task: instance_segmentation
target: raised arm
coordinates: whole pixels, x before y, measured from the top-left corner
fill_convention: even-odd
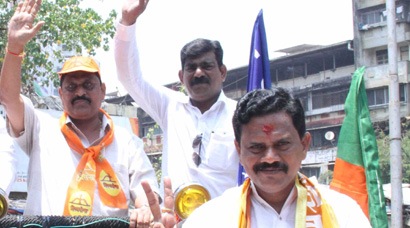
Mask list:
[[[115,41],[114,52],[118,79],[136,103],[156,121],[164,131],[166,126],[168,104],[170,99],[176,99],[183,94],[167,88],[155,82],[154,75],[143,75],[142,67],[140,63],[140,58],[138,49],[136,36],[137,34],[136,30],[137,18],[143,13],[147,6],[148,2],[147,0],[126,0],[122,8],[122,17],[120,23],[118,23],[114,40]]]
[[[120,21],[120,23],[127,26],[131,25],[135,23],[137,18],[144,12],[149,1],[150,0],[127,0],[125,4],[123,5],[122,10],[122,17]]]
[[[21,79],[21,73],[22,61],[24,57],[24,50],[25,46],[38,32],[44,23],[43,21],[33,24],[41,4],[41,0],[24,0],[24,2],[20,2],[17,7],[14,14],[10,20],[8,26],[8,41],[4,60],[0,77],[0,103],[4,106],[13,131],[16,135],[24,130],[24,107],[22,98],[20,97]]]

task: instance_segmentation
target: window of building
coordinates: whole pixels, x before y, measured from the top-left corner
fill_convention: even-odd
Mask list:
[[[308,105],[309,97],[308,93],[303,93],[301,94],[295,95],[295,97],[299,99],[305,112],[310,110]]]
[[[359,19],[360,19],[360,24],[361,29],[365,29],[365,26],[379,23],[388,21],[387,20],[387,12],[385,7],[379,7],[381,8],[371,10],[366,12],[362,12]],[[396,5],[396,21],[402,22],[401,21],[406,21],[406,15],[408,15],[408,10],[406,6],[401,4],[400,5]]]
[[[378,91],[382,91],[383,93],[383,88],[378,88],[380,89],[375,89],[367,90],[368,105],[371,106],[377,105],[376,99]],[[383,99],[385,99],[384,96],[383,94]],[[381,103],[384,104],[384,103],[385,102]]]
[[[310,133],[312,137],[311,148],[327,148],[336,146],[338,141],[338,137],[340,132],[340,126],[337,126],[333,127],[320,129],[316,129],[308,130]],[[333,134],[333,139],[329,137],[330,134]],[[326,135],[329,135],[327,139]]]
[[[328,55],[328,57],[326,58],[324,58],[324,66],[325,70],[334,70],[336,68],[335,63],[336,59],[335,61],[335,56],[333,55]]]
[[[376,61],[378,65],[388,64],[388,54],[387,49],[383,49],[385,50],[380,50],[376,51]]]
[[[286,80],[289,80],[300,77],[306,77],[310,75],[318,74],[321,72],[328,70],[334,70],[337,68],[347,66],[354,65],[354,52],[344,49],[338,49],[336,50],[328,50],[320,53],[316,53],[308,56],[307,58],[303,57],[294,59],[289,61],[281,61],[277,63],[271,64],[271,70],[272,82],[275,83]]]
[[[312,92],[312,110],[317,109],[329,107],[336,105],[339,105],[344,104],[348,91],[349,87],[337,87],[335,88],[331,88]]]
[[[397,5],[396,8],[396,19],[399,21],[404,21],[405,17],[405,14],[403,5]]]
[[[368,105],[370,106],[386,104],[388,103],[388,91],[387,87],[381,87],[383,88],[379,88],[368,90],[367,89]]]
[[[369,89],[365,92],[367,92],[368,104],[370,106],[384,105],[389,103],[389,92],[388,87],[378,87],[380,88]],[[399,87],[399,98],[400,102],[405,102],[406,100],[406,94],[404,84],[400,84]]]
[[[276,71],[277,80],[279,81],[288,80],[293,78],[293,68],[288,66],[289,65],[281,65],[283,66],[279,66]]]
[[[407,93],[406,91],[408,90],[405,90],[406,86],[405,84],[400,84],[399,87],[399,98],[400,102],[407,102]]]
[[[307,75],[317,74],[318,73],[324,70],[323,61],[321,58],[311,58],[307,65]]]
[[[314,176],[318,178],[320,174],[320,167],[302,167],[300,171],[303,174],[309,178],[309,177],[313,177]]]
[[[401,47],[400,48],[400,61],[408,61],[409,59],[409,47],[407,46],[403,46]]]
[[[383,8],[379,8],[381,9],[376,9],[372,11],[366,12],[361,15],[361,23],[364,25],[369,24],[373,24],[388,20],[384,12],[383,14]]]
[[[302,64],[295,64],[293,68],[294,72],[293,72],[294,74],[294,78],[299,77],[306,77],[306,64],[304,63],[300,63]]]

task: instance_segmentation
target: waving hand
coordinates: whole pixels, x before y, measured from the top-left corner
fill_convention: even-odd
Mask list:
[[[34,21],[41,5],[42,0],[25,0],[24,2],[20,2],[17,7],[13,16],[10,20],[8,27],[8,50],[14,53],[20,53],[24,50],[24,46],[36,35],[41,28],[44,23],[45,22],[41,21],[34,25]]]
[[[131,25],[135,23],[137,18],[143,13],[146,8],[148,4],[149,0],[126,0],[126,1],[122,8],[122,15],[121,24],[126,25]]]

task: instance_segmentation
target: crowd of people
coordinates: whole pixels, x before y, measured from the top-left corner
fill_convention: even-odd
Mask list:
[[[305,159],[311,140],[311,134],[306,131],[304,111],[300,102],[287,89],[257,90],[248,93],[237,102],[227,97],[221,89],[227,74],[227,68],[223,62],[223,49],[218,41],[198,38],[183,46],[180,53],[181,67],[178,76],[188,95],[171,90],[155,83],[142,73],[136,39],[136,20],[147,8],[148,0],[129,0],[124,2],[121,18],[117,24],[115,39],[115,59],[118,78],[135,102],[158,123],[164,134],[161,187],[159,187],[153,168],[144,151],[141,139],[113,123],[112,118],[100,107],[105,95],[104,74],[91,56],[75,56],[68,59],[58,73],[60,81],[59,93],[63,106],[63,113],[58,120],[36,110],[30,100],[21,94],[21,70],[25,46],[40,30],[45,22],[34,22],[41,6],[41,0],[25,0],[19,3],[8,25],[8,39],[0,79],[0,102],[6,112],[6,122],[0,117],[0,168],[3,172],[0,181],[0,187],[8,193],[15,176],[16,160],[13,147],[18,145],[29,157],[26,215],[99,216],[130,216],[130,227],[347,227],[370,227],[369,221],[355,201],[344,195],[331,190],[322,188],[299,172],[301,162]],[[174,215],[174,192],[180,186],[192,182],[200,184],[209,191],[211,199],[197,209],[184,221],[178,221]],[[238,186],[237,179],[239,163],[243,166],[249,177]]]

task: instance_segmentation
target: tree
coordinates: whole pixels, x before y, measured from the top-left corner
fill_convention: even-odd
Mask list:
[[[81,54],[86,53],[90,55],[95,55],[96,49],[102,47],[106,52],[109,48],[109,40],[113,38],[115,31],[114,21],[117,15],[114,9],[111,11],[107,19],[103,19],[98,13],[91,9],[83,9],[78,6],[84,0],[43,0],[42,5],[37,17],[37,20],[45,21],[45,24],[35,38],[27,44],[25,50],[26,56],[23,61],[22,74],[23,94],[28,95],[34,91],[33,82],[36,81],[41,85],[49,85],[51,82],[54,86],[58,86],[58,77],[56,73],[64,60],[61,50],[72,51],[76,54]],[[0,44],[1,56],[4,56],[7,43],[7,24],[14,12],[17,0],[4,0],[0,2]],[[0,62],[3,63],[3,58],[0,58]]]
[[[383,130],[379,127],[375,127],[376,130],[377,142],[379,153],[379,162],[383,183],[390,183],[390,143],[389,139],[388,132]],[[402,137],[401,145],[402,151],[402,168],[403,174],[402,172],[403,177],[402,182],[405,183],[410,183],[410,130],[409,132],[410,127],[410,123],[402,119],[402,129],[401,127]]]

